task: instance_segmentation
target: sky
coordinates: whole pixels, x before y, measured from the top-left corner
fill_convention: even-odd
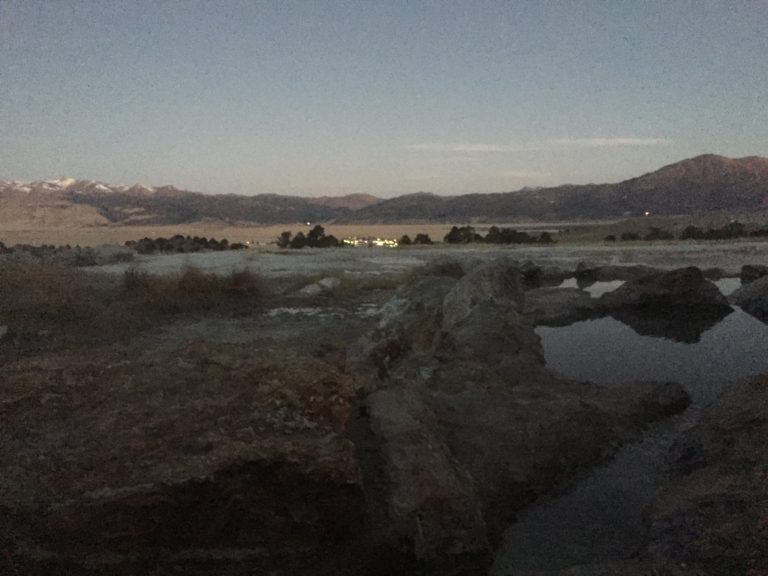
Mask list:
[[[456,1],[404,0],[150,1],[0,0],[0,180],[44,179],[65,176],[123,184],[169,185],[209,193],[323,195],[367,193],[385,197],[421,191],[443,194],[510,191],[527,186],[620,181],[697,154],[716,153],[728,156],[768,155],[768,0],[542,0]]]

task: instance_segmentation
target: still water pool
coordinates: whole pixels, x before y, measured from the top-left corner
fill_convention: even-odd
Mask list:
[[[685,413],[651,428],[642,440],[622,448],[612,461],[591,471],[565,494],[537,504],[524,511],[508,530],[492,571],[493,576],[523,575],[530,571],[559,569],[588,563],[629,558],[643,546],[647,530],[641,515],[664,479],[672,447],[699,418],[703,409],[733,382],[754,375],[768,372],[768,326],[736,307],[733,312],[700,336],[696,343],[684,343],[660,337],[642,336],[618,320],[606,318],[581,322],[560,328],[540,327],[536,330],[542,341],[547,367],[565,378],[593,381],[610,387],[637,380],[676,381],[684,385],[692,397],[692,405]]]

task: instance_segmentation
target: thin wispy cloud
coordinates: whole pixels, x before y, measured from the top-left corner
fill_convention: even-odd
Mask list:
[[[462,143],[449,143],[425,142],[412,144],[405,147],[410,150],[473,154],[494,153],[508,153],[530,151],[544,151],[565,148],[595,148],[663,146],[672,144],[672,140],[665,138],[611,137],[594,137],[592,138],[558,138],[524,144]]]
[[[539,179],[551,177],[551,173],[545,172],[526,170],[507,170],[500,173],[500,176],[504,178],[517,179]]]
[[[666,138],[645,138],[623,137],[616,137],[612,138],[565,138],[553,139],[549,141],[550,144],[559,146],[585,148],[616,147],[657,146],[670,145],[672,141]]]
[[[516,146],[492,144],[472,143],[445,143],[425,142],[409,145],[406,148],[414,150],[444,152],[461,153],[490,153],[520,151],[524,149]]]

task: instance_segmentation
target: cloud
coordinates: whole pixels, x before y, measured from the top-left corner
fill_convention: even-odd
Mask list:
[[[662,146],[671,144],[672,140],[665,138],[611,137],[593,137],[591,138],[559,138],[525,144],[462,143],[448,143],[424,142],[409,145],[405,147],[410,150],[472,154],[495,153],[508,153],[530,151],[544,151],[563,148],[593,148]]]
[[[534,171],[524,170],[508,170],[501,173],[500,172],[500,176],[504,178],[517,179],[536,179],[547,178],[551,176],[551,173],[545,172]]]
[[[526,148],[519,146],[493,144],[473,143],[441,143],[427,142],[408,145],[407,148],[411,150],[446,152],[463,153],[492,153],[521,151]]]
[[[630,147],[639,146],[655,146],[668,145],[672,143],[671,139],[663,138],[646,138],[624,137],[615,137],[611,138],[562,138],[549,140],[548,142],[553,145],[559,146],[585,148],[616,147],[628,146]]]

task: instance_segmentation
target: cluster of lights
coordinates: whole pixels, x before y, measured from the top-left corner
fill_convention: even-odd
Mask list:
[[[388,239],[376,237],[377,238],[370,237],[364,238],[351,237],[342,239],[343,244],[354,247],[381,247],[394,248],[398,246],[398,241],[393,239]]]

